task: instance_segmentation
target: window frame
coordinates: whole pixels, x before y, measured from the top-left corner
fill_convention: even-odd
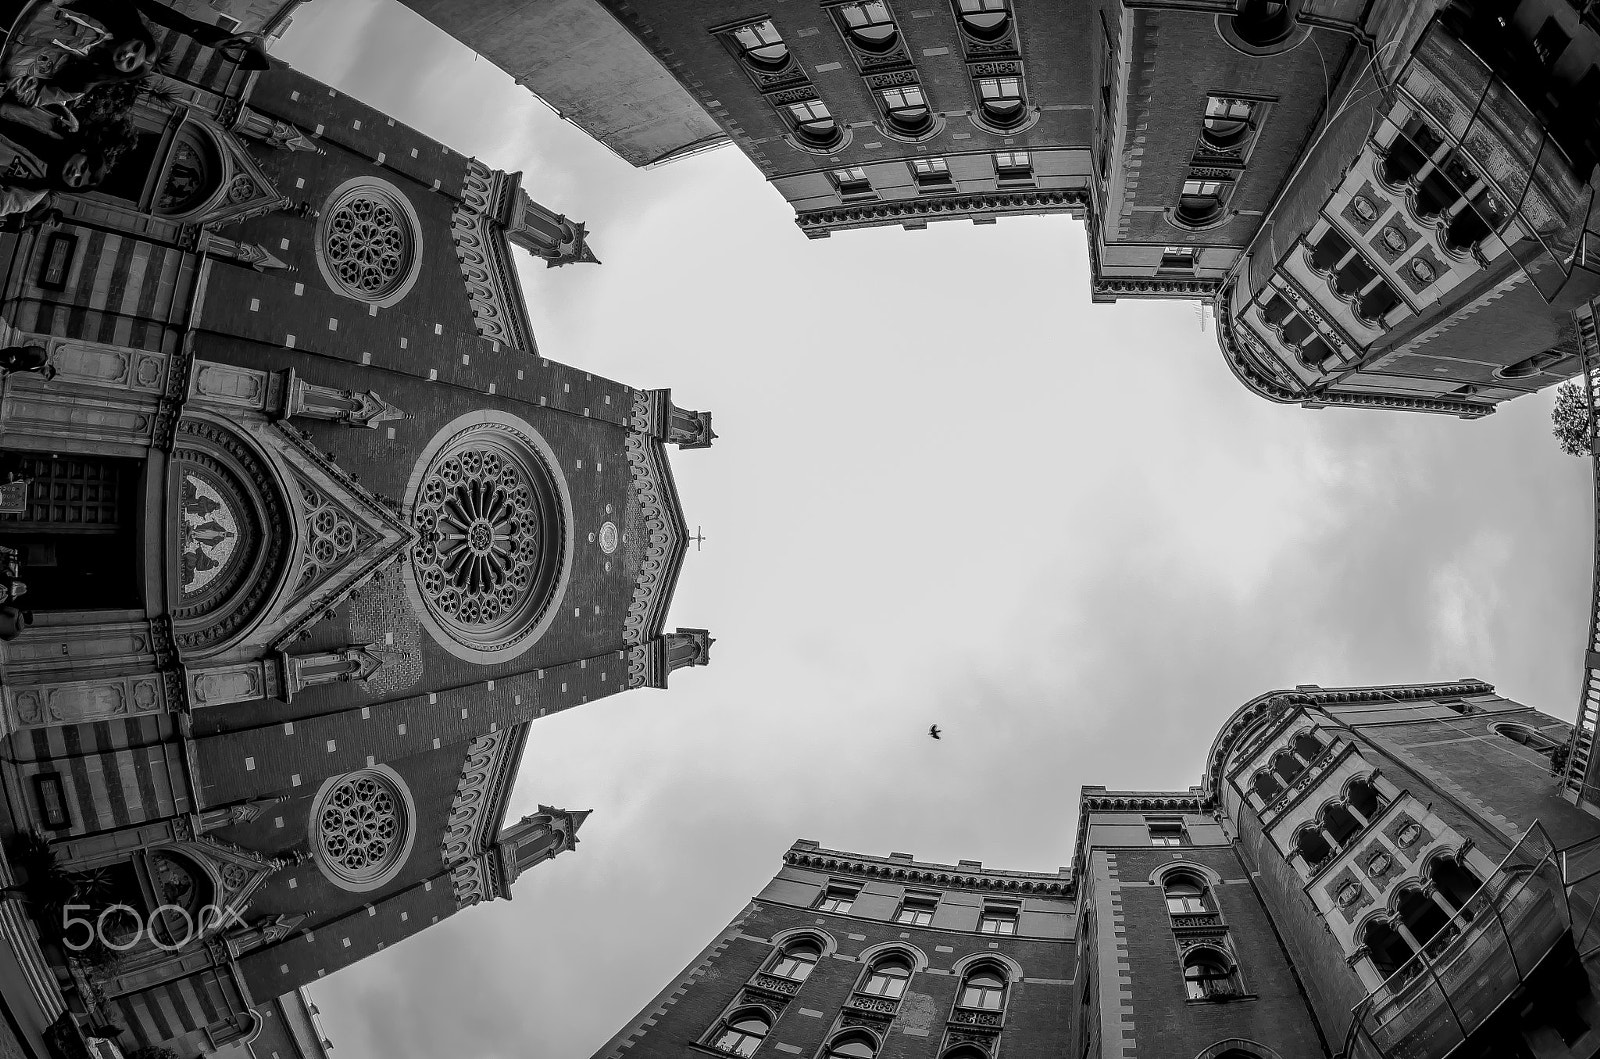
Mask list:
[[[837,118],[818,94],[810,98],[783,104],[783,111],[794,135],[805,142],[818,146],[836,143],[841,135],[841,127]],[[825,119],[827,123],[826,127],[811,128]]]
[[[70,807],[67,802],[65,787],[59,772],[39,772],[32,777],[37,814],[43,827],[48,830],[60,830],[71,827],[72,817]],[[56,804],[52,806],[46,792],[48,788],[53,788]]]
[[[984,122],[1001,129],[1011,129],[1025,122],[1028,110],[1026,86],[1024,76],[1020,72],[1013,74],[1005,74],[973,78],[973,89]],[[1001,90],[1005,84],[1014,85],[1014,94],[1004,94]],[[996,109],[999,104],[1010,104],[1005,110]],[[994,86],[996,90],[991,96],[986,86]]]
[[[1015,21],[1015,14],[1010,0],[953,0],[953,9],[955,20],[960,31],[980,43],[991,44],[1005,36],[1011,31]],[[998,20],[987,26],[977,24],[973,21],[994,14],[1002,15]]]
[[[725,35],[737,50],[740,61],[752,69],[767,73],[777,72],[786,69],[794,57],[786,39],[777,29],[772,19],[767,18],[733,27],[725,31]],[[782,48],[782,53],[775,57],[762,56],[757,52],[774,47]],[[764,40],[759,32],[764,27],[771,31],[772,40]],[[749,33],[756,38],[756,43],[752,44],[746,41],[742,34]]]
[[[943,156],[928,156],[930,157],[908,159],[908,164],[914,181],[919,188],[945,189],[954,185],[954,179],[949,169],[947,159]]]
[[[818,940],[808,935],[795,938],[791,938],[778,946],[762,973],[796,983],[804,983],[818,966],[825,952],[825,947]],[[786,961],[793,961],[796,967],[803,966],[807,968],[804,974],[799,976],[779,970],[779,966]],[[809,961],[795,959],[793,952],[800,949],[808,949],[815,955]]]
[[[1182,820],[1147,820],[1146,825],[1150,846],[1161,848],[1175,848],[1193,845]],[[1173,841],[1164,841],[1169,837]]]
[[[1200,248],[1193,246],[1170,245],[1164,246],[1161,262],[1158,266],[1158,273],[1173,273],[1191,275],[1197,271],[1199,262]]]
[[[1244,995],[1237,960],[1230,954],[1212,946],[1200,946],[1184,954],[1181,965],[1186,1002],[1214,1002],[1223,998],[1234,999]],[[1191,974],[1191,967],[1196,968],[1203,963],[1209,963],[1221,969],[1222,973],[1205,975]],[[1203,984],[1218,981],[1225,983],[1225,988],[1217,989]]]
[[[894,921],[898,924],[922,927],[930,926],[937,911],[940,895],[931,894],[907,893],[902,899],[900,906],[896,910]],[[908,912],[928,917],[925,921],[908,920],[904,918]]]
[[[1210,898],[1210,886],[1202,879],[1190,871],[1176,870],[1167,874],[1162,881],[1163,894],[1169,917],[1212,914],[1216,911]],[[1186,893],[1177,898],[1186,907],[1174,908],[1173,889],[1179,885],[1195,891],[1192,896]],[[1191,903],[1197,907],[1188,907]]]
[[[841,197],[849,198],[876,195],[875,191],[863,166],[851,166],[831,169],[827,172],[837,192]]]
[[[853,0],[834,8],[844,36],[853,47],[870,54],[880,54],[891,50],[899,44],[902,35],[887,0]],[[887,27],[889,33],[880,40],[874,40],[869,36],[862,36],[863,32],[877,29]],[[873,7],[882,8],[882,18],[876,20],[866,10]],[[851,12],[862,14],[863,21],[859,26],[851,21]]]
[[[760,1006],[744,1005],[724,1015],[703,1039],[707,1047],[726,1054],[743,1058],[755,1055],[771,1034],[776,1021],[770,1012]],[[753,1040],[755,1044],[746,1051],[724,1046],[722,1041],[730,1035],[739,1035],[741,1042]],[[759,1036],[738,1028],[739,1023],[758,1019],[766,1028]]]
[[[1017,936],[1021,909],[1017,904],[994,902],[985,902],[981,910],[977,929],[980,934],[987,934],[995,936]],[[998,929],[1007,925],[1010,929]],[[997,929],[988,929],[992,925]]]
[[[854,902],[858,898],[861,891],[861,887],[844,884],[829,883],[823,889],[812,909],[830,914],[849,914]],[[843,901],[843,907],[830,907],[830,903]]]
[[[1010,976],[1003,967],[987,962],[982,962],[964,971],[956,993],[954,1006],[962,1010],[995,1013],[1004,1013],[1009,997]],[[997,988],[975,987],[971,984],[973,979],[986,974],[993,976],[999,983]],[[968,989],[979,988],[984,989],[984,997],[977,1003],[968,1003]],[[982,1002],[992,993],[997,1002],[992,1006]]]
[[[1267,105],[1266,101],[1245,96],[1208,94],[1202,116],[1201,139],[1206,149],[1218,153],[1246,155],[1253,145],[1260,128]]]
[[[926,92],[921,84],[911,84],[887,86],[876,90],[877,101],[885,120],[893,130],[904,135],[917,135],[927,131],[933,120],[933,111]],[[892,97],[900,97],[897,104]],[[915,97],[915,103],[911,98],[913,93]]]
[[[865,970],[854,991],[857,995],[889,1000],[897,1003],[903,998],[916,971],[915,962],[907,955],[896,949],[876,956]],[[904,975],[886,973],[885,968],[892,968],[904,971]],[[873,989],[874,983],[882,981],[879,989]]]
[[[991,161],[995,170],[997,182],[1003,184],[1034,183],[1035,176],[1031,149],[991,152]]]

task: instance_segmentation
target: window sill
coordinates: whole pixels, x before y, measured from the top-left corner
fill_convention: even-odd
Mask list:
[[[1208,998],[1204,999],[1186,998],[1185,1002],[1186,1006],[1223,1006],[1234,1003],[1253,1001],[1260,999],[1258,994],[1232,994],[1223,999]]]

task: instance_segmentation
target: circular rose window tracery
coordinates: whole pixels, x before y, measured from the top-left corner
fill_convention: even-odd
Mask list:
[[[313,806],[311,822],[315,859],[326,877],[349,890],[371,890],[390,880],[399,870],[409,853],[413,835],[410,795],[397,774],[382,765],[327,780]]]
[[[406,197],[392,185],[375,177],[349,181],[334,190],[319,214],[317,260],[325,279],[336,291],[361,301],[382,306],[392,305],[404,297],[417,275],[421,257],[422,238],[417,216]]]
[[[487,663],[509,660],[530,645],[547,624],[569,563],[569,501],[553,468],[553,456],[528,424],[509,416],[481,412],[446,428],[424,454],[414,479],[410,519],[419,536],[411,552],[411,577],[435,639],[460,657]]]

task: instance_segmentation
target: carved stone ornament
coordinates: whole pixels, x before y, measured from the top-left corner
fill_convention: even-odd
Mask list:
[[[1393,866],[1393,857],[1385,851],[1379,851],[1370,858],[1367,865],[1368,874],[1375,876],[1381,876],[1388,873]]]
[[[1377,207],[1365,195],[1356,195],[1351,201],[1351,207],[1353,212],[1364,221],[1369,223],[1377,219],[1378,213]]]
[[[374,889],[388,881],[401,869],[409,854],[415,829],[415,816],[410,795],[399,775],[385,766],[375,766],[330,779],[319,793],[310,817],[314,858],[325,877],[349,891],[360,892]]]
[[[598,541],[602,551],[608,555],[614,553],[618,546],[619,534],[615,522],[607,521],[599,528]]]
[[[1359,900],[1363,892],[1362,887],[1353,880],[1344,884],[1338,892],[1336,899],[1340,907],[1347,908]]]
[[[1410,848],[1416,844],[1423,834],[1421,826],[1412,820],[1406,823],[1396,834],[1396,842],[1403,848]]]
[[[1433,265],[1424,258],[1419,257],[1413,259],[1407,266],[1412,276],[1422,284],[1432,283],[1436,277],[1436,271]]]
[[[1404,233],[1391,224],[1382,228],[1381,235],[1384,245],[1392,251],[1397,253],[1405,248],[1409,241]]]
[[[494,826],[496,791],[503,779],[512,742],[504,730],[477,737],[469,743],[457,789],[452,801],[441,846],[443,864],[448,867],[478,855],[486,846],[486,829]]]
[[[667,481],[670,472],[662,455],[658,441],[630,431],[625,441],[626,454],[644,528],[645,551],[635,582],[633,596],[624,619],[623,638],[629,646],[642,644],[655,634],[664,616],[663,605],[671,590],[677,562],[686,546],[687,535]],[[634,401],[636,406],[648,404],[648,397],[636,391]]]

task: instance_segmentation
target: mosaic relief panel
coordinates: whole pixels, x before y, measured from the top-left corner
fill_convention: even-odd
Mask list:
[[[1342,216],[1353,228],[1364,236],[1370,233],[1379,218],[1391,211],[1392,204],[1388,198],[1377,190],[1370,181],[1364,181],[1361,187],[1353,196],[1341,212]]]
[[[1421,234],[1401,217],[1396,215],[1383,225],[1369,241],[1370,246],[1377,252],[1380,257],[1391,265],[1421,239]]]
[[[1431,285],[1437,278],[1448,270],[1449,266],[1443,262],[1432,246],[1426,245],[1410,260],[1400,267],[1399,271],[1402,278],[1413,292],[1419,292]]]
[[[1401,812],[1396,815],[1384,828],[1383,833],[1400,853],[1400,858],[1408,863],[1416,860],[1421,851],[1427,848],[1436,839],[1432,833],[1409,814]]]
[[[1325,885],[1326,893],[1347,923],[1353,923],[1363,910],[1375,903],[1372,894],[1362,883],[1353,869],[1347,865],[1330,881]]]

